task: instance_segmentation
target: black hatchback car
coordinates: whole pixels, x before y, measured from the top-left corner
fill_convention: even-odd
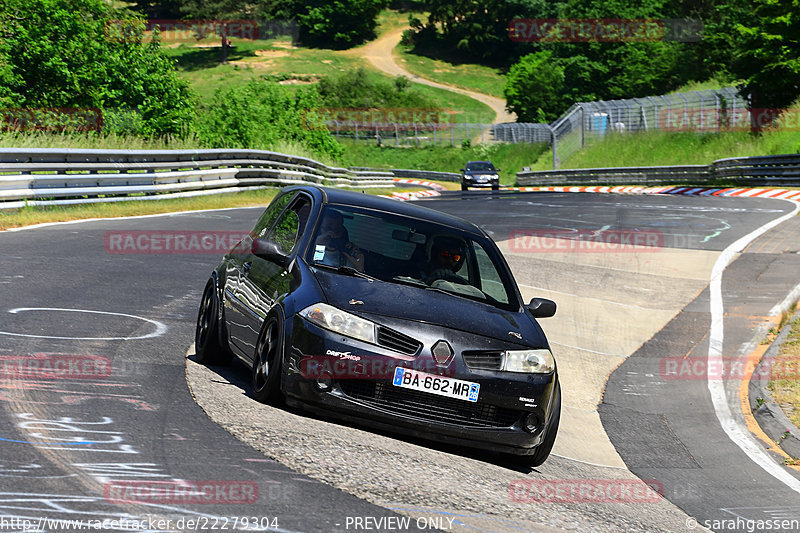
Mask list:
[[[500,170],[495,168],[491,161],[469,161],[462,170],[461,187],[462,191],[466,190],[470,187],[490,187],[494,190],[498,190],[500,185],[499,180],[499,174]]]
[[[546,338],[536,319],[555,315],[555,302],[535,298],[525,305],[508,266],[494,242],[480,228],[461,219],[409,203],[357,193],[311,186],[284,188],[264,212],[249,235],[240,241],[224,258],[212,274],[204,290],[196,328],[196,357],[202,363],[225,363],[233,355],[251,368],[254,397],[261,401],[299,406],[394,432],[507,453],[528,466],[543,464],[553,446],[560,419],[560,387],[555,363]]]

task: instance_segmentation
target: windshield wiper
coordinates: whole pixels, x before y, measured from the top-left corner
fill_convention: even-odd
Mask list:
[[[402,284],[420,288],[427,288],[428,286],[426,283],[420,280],[406,276],[396,276],[391,279],[392,282],[396,282]]]
[[[378,280],[378,278],[373,277],[354,268],[349,266],[339,266],[337,267],[320,263],[315,263],[314,266],[332,270],[338,273],[345,274],[366,279],[373,281]]]
[[[437,287],[426,286],[424,290],[439,292],[446,295],[459,297],[465,299],[472,301],[481,301],[467,295],[455,292],[448,291]]]

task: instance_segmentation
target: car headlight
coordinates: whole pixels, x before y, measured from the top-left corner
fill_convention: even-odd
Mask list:
[[[505,352],[505,361],[503,370],[511,372],[532,373],[544,374],[553,372],[555,368],[555,362],[552,353],[547,349],[537,349],[535,350],[517,350]]]
[[[372,343],[375,343],[375,323],[361,318],[324,303],[317,303],[306,308],[300,311],[299,315],[313,323],[321,327],[346,336]]]

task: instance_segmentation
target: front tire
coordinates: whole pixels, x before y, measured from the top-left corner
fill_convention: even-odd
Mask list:
[[[279,313],[270,313],[264,322],[256,344],[252,369],[252,382],[254,398],[263,403],[274,405],[280,405],[283,400],[283,395],[280,389],[283,353],[283,323]]]
[[[462,191],[466,191],[468,190],[468,186],[466,184],[462,183],[461,185],[461,189]]]
[[[220,335],[219,304],[215,285],[212,278],[207,284],[202,297],[197,320],[195,336],[195,355],[198,362],[204,364],[226,364],[230,359],[228,352],[223,348],[220,342]]]

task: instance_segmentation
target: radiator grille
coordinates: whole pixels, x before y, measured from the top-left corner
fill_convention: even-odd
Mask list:
[[[501,370],[503,359],[503,353],[499,351],[488,351],[484,352],[463,352],[462,357],[467,366],[471,369],[484,370]]]
[[[417,353],[421,347],[421,343],[415,339],[406,335],[386,327],[380,326],[377,329],[377,340],[378,344],[385,347],[404,354],[413,355]]]
[[[388,382],[374,382],[359,380],[347,380],[339,383],[345,395],[375,407],[397,414],[474,428],[493,428],[510,427],[520,419],[521,412],[491,405],[464,401],[397,387]]]

